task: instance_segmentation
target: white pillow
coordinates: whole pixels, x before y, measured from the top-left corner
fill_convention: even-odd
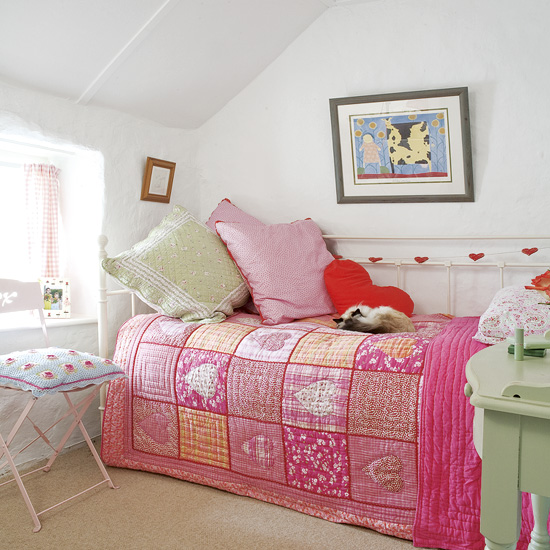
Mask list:
[[[478,329],[474,339],[480,342],[488,344],[496,344],[504,341],[508,337],[514,336],[515,328],[523,328],[526,335],[541,335],[550,329],[550,305],[546,305],[549,299],[537,290],[528,290],[523,287],[510,286],[502,289],[496,293],[491,303],[480,319]]]

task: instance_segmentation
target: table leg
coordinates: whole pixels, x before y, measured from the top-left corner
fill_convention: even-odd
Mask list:
[[[486,409],[484,416],[482,470],[480,530],[485,537],[487,550],[514,550],[520,534],[521,502],[521,494],[518,488],[519,462],[520,416]]]
[[[547,524],[550,511],[550,498],[534,494],[532,494],[531,497],[533,507],[534,519],[534,528],[531,534],[531,541],[528,547],[528,550],[550,550],[550,538],[548,533]]]

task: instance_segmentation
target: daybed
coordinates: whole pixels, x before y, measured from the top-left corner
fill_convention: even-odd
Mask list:
[[[415,546],[476,550],[485,546],[479,531],[480,460],[472,442],[473,409],[464,395],[465,363],[480,349],[503,338],[494,311],[480,323],[480,317],[453,317],[447,314],[411,315],[417,332],[373,335],[336,330],[331,314],[353,303],[353,294],[368,288],[375,301],[394,300],[396,309],[410,298],[401,290],[357,280],[357,265],[339,264],[341,284],[322,277],[328,266],[338,261],[320,245],[321,233],[309,224],[286,224],[281,236],[224,200],[207,223],[224,241],[178,206],[148,238],[123,254],[103,261],[103,267],[160,313],[135,315],[119,330],[114,358],[130,377],[110,382],[104,414],[101,456],[107,465],[161,473],[274,503],[335,522],[345,522],[414,541]],[[261,263],[257,259],[283,243],[289,248],[296,235],[303,240],[297,256],[288,251]],[[525,548],[532,521],[526,513],[519,548]],[[214,266],[222,266],[222,279],[213,274]],[[178,262],[185,262],[185,277],[178,271]],[[255,308],[247,300],[250,287]],[[490,326],[491,335],[483,334],[483,326]],[[106,329],[99,331],[104,346]],[[368,300],[368,295],[360,295],[357,302]],[[107,294],[102,284],[102,303]]]

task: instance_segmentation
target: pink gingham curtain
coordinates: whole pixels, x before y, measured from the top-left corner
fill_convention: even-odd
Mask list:
[[[58,232],[59,218],[59,182],[58,178],[59,170],[54,165],[38,164],[24,164],[26,195],[26,202],[28,225],[28,250],[33,270],[39,277],[59,277],[59,236]]]

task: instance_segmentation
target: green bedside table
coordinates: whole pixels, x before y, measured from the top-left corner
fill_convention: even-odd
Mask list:
[[[476,419],[474,423],[474,436],[476,447],[482,458],[481,517],[481,531],[486,541],[486,549],[515,549],[520,532],[521,502],[521,491],[531,493],[535,519],[529,550],[550,550],[550,540],[547,530],[547,523],[550,507],[550,430],[550,352],[544,357],[525,356],[522,360],[515,360],[513,355],[508,353],[508,343],[503,343],[485,349],[473,356],[466,366],[467,382],[465,392],[472,405],[476,407]],[[482,445],[478,437],[482,433]]]

